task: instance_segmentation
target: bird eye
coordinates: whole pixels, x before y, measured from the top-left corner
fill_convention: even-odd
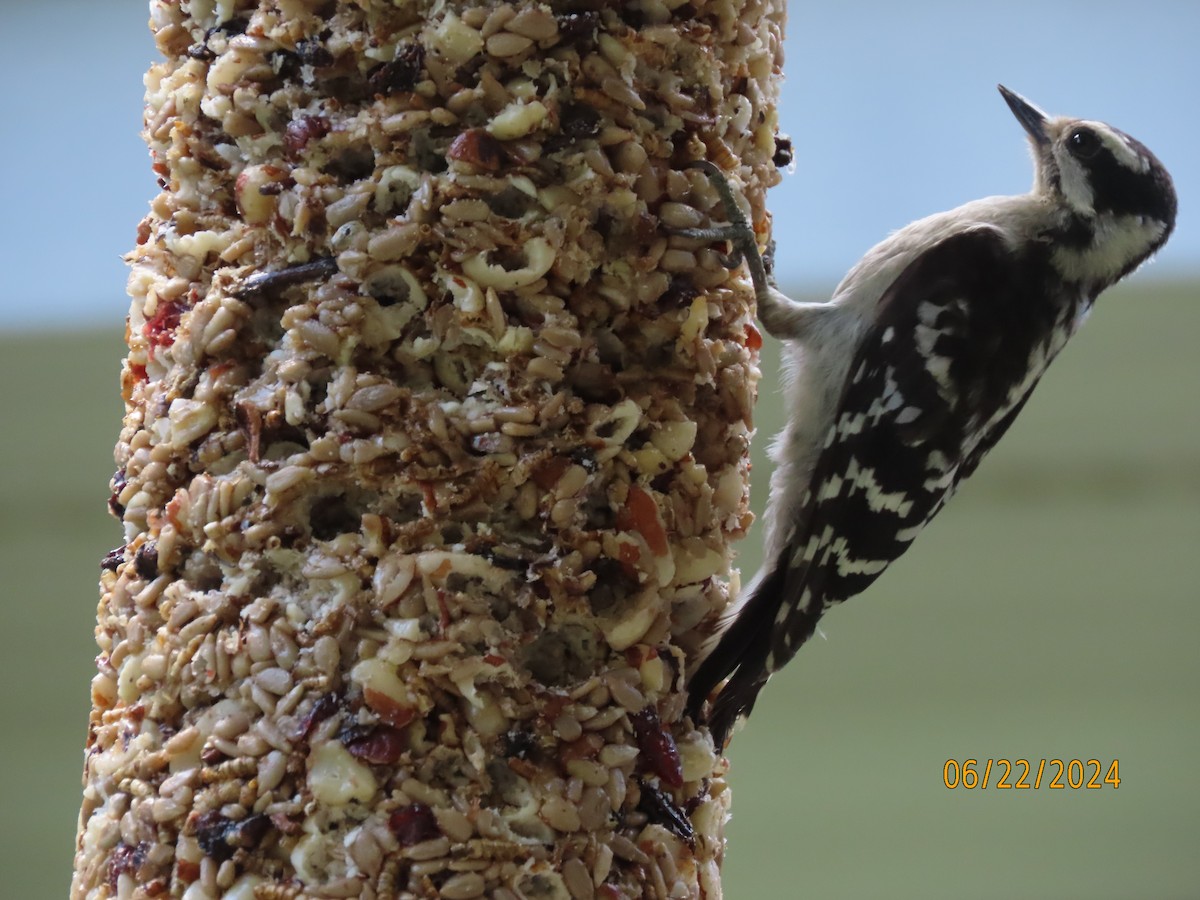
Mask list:
[[[1071,133],[1068,138],[1068,144],[1071,154],[1081,159],[1089,159],[1095,156],[1101,146],[1100,140],[1091,130],[1080,128]]]

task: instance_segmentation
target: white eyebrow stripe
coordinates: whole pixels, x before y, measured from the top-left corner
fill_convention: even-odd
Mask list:
[[[1081,123],[1091,128],[1098,136],[1103,144],[1123,166],[1137,172],[1143,173],[1148,172],[1150,164],[1148,159],[1133,148],[1125,136],[1104,123],[1089,121]]]

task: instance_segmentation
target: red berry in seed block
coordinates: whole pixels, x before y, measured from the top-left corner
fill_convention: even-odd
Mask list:
[[[641,752],[644,765],[667,785],[673,788],[683,787],[682,765],[677,746],[673,737],[662,725],[655,707],[647,706],[644,710],[630,716],[638,746]]]
[[[401,845],[406,847],[439,837],[441,833],[435,815],[430,807],[425,804],[417,802],[400,808],[393,812],[389,818],[389,827]]]

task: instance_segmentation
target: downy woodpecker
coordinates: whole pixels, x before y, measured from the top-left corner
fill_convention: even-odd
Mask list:
[[[1030,139],[1036,171],[1028,194],[985,198],[912,223],[873,248],[847,274],[828,303],[797,303],[777,292],[765,271],[754,233],[722,172],[710,163],[699,163],[721,194],[729,225],[683,231],[689,237],[730,242],[730,266],[748,261],[761,320],[767,331],[784,342],[787,424],[772,447],[775,469],[766,513],[765,563],[724,623],[724,631],[689,681],[689,711],[698,722],[712,691],[727,678],[706,717],[719,750],[739,716],[748,715],[767,680],[796,654],[829,608],[863,591],[903,552],[1014,421],[1047,366],[1086,317],[1098,294],[1134,270],[1164,244],[1174,227],[1177,201],[1170,175],[1144,145],[1106,123],[1049,116],[1002,85],[999,90]]]

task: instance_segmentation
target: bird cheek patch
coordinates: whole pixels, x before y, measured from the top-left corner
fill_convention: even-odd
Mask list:
[[[1060,171],[1060,183],[1062,194],[1067,203],[1075,212],[1089,216],[1094,214],[1094,194],[1086,172],[1078,162],[1064,153],[1057,153]]]

